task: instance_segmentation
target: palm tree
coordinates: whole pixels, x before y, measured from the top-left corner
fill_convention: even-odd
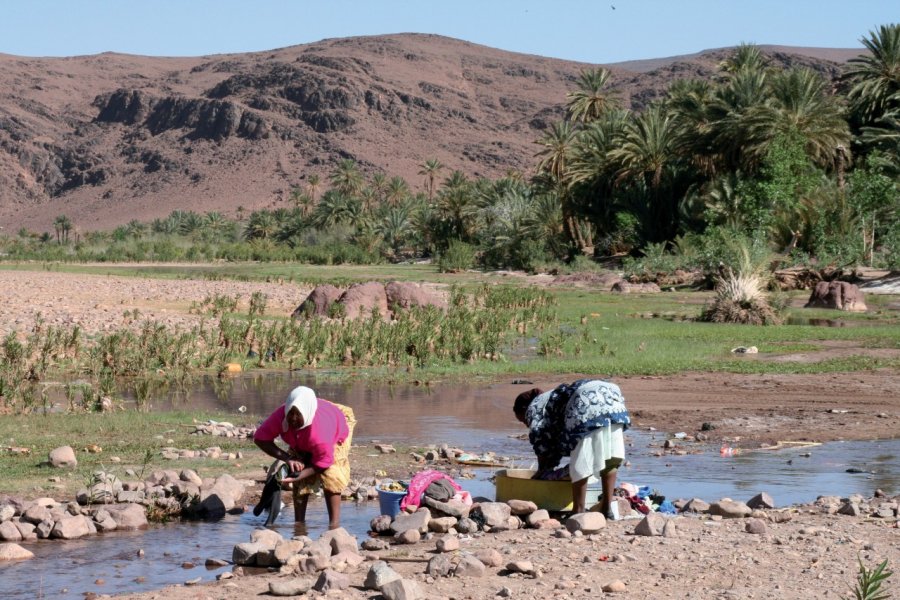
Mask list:
[[[370,187],[373,190],[377,204],[382,204],[388,185],[386,175],[382,172],[376,172],[372,177]]]
[[[651,189],[658,190],[661,185],[664,168],[678,158],[682,139],[673,117],[667,113],[661,105],[652,105],[636,118],[625,124],[619,147],[610,151],[609,158],[620,165],[616,175],[618,183],[630,179],[647,181]],[[649,180],[644,179],[649,175]]]
[[[391,178],[388,184],[386,192],[386,198],[389,204],[396,206],[402,203],[409,196],[409,187],[405,179],[399,176],[396,176]]]
[[[409,211],[406,206],[393,206],[388,209],[383,218],[375,225],[375,232],[381,236],[386,244],[390,247],[395,255],[399,254],[406,242],[412,230],[412,223],[410,219]]]
[[[147,230],[146,225],[135,219],[132,219],[126,226],[127,233],[131,236],[136,239],[141,239]]]
[[[898,106],[897,94],[900,89],[900,24],[881,25],[878,30],[869,32],[869,37],[864,37],[861,41],[869,52],[849,60],[843,78],[851,87],[848,94],[853,113],[861,124],[870,124],[892,109]]]
[[[362,211],[362,205],[358,198],[342,194],[335,189],[330,189],[324,193],[312,216],[313,223],[320,227],[330,227],[342,223],[354,223],[359,221]]]
[[[767,102],[770,97],[767,72],[759,69],[743,69],[730,76],[725,84],[715,89],[708,106],[709,138],[710,151],[712,160],[720,165],[720,170],[734,170],[741,169],[749,173],[754,172],[758,166],[758,157],[750,157],[743,152],[750,145],[748,116],[753,110]]]
[[[741,43],[733,53],[718,66],[724,73],[733,74],[743,71],[758,71],[765,70],[768,66],[768,61],[756,45],[745,43]]]
[[[564,121],[556,123],[536,142],[544,148],[534,156],[541,157],[537,167],[538,171],[546,173],[562,185],[566,178],[568,163],[572,153],[573,146],[577,133],[568,122]]]
[[[216,211],[206,212],[205,219],[205,229],[215,236],[224,232],[228,224],[222,213]]]
[[[250,216],[245,231],[245,239],[250,240],[261,239],[266,240],[272,238],[278,230],[278,224],[274,214],[266,210],[254,211]]]
[[[321,181],[319,175],[315,174],[311,174],[307,179],[307,192],[311,200],[311,204],[315,204],[317,200],[319,191],[321,186]]]
[[[353,196],[358,193],[364,183],[364,179],[358,168],[357,163],[352,159],[342,159],[329,177],[332,187],[337,190],[340,194]]]
[[[814,162],[824,167],[834,167],[839,154],[850,144],[850,132],[836,99],[828,93],[828,87],[821,75],[809,69],[802,68],[784,71],[773,76],[770,80],[771,101],[754,107],[748,112],[747,125],[748,140],[745,154],[757,159],[764,156],[770,143],[780,136],[799,134],[804,141],[806,153]]]
[[[428,194],[428,199],[430,202],[433,198],[435,184],[435,180],[438,174],[445,166],[437,159],[430,159],[423,162],[421,170],[417,173],[426,177],[426,187]]]
[[[67,226],[69,229],[71,226],[69,219],[64,215],[60,215],[55,218],[53,223],[58,244],[63,244],[66,240],[63,235],[67,230]]]
[[[589,122],[598,118],[605,112],[617,104],[616,94],[608,92],[604,89],[608,84],[611,73],[606,68],[582,70],[577,83],[578,89],[568,93],[566,106],[571,120],[583,123]]]
[[[539,173],[546,176],[548,187],[552,188],[559,199],[570,245],[580,249],[586,246],[585,241],[580,239],[579,230],[575,223],[574,211],[570,201],[569,186],[569,162],[572,156],[577,133],[567,121],[555,123],[538,141],[544,148],[535,155],[541,158],[537,167]]]
[[[663,194],[665,173],[672,175],[665,183],[673,182],[682,164],[683,136],[675,118],[667,113],[662,105],[654,104],[647,108],[642,114],[625,124],[618,147],[610,151],[609,158],[616,166],[615,185],[631,187],[633,209],[643,214],[641,225],[645,232],[644,237],[649,241],[660,241],[670,239],[676,233],[678,222],[678,206],[682,197],[672,189]]]
[[[437,200],[437,213],[440,220],[447,224],[447,237],[465,241],[470,239],[474,228],[473,218],[474,196],[462,172],[456,171],[448,178],[449,186],[445,181],[445,187],[439,192]]]
[[[172,212],[173,217],[177,213],[178,229],[179,233],[187,236],[195,233],[201,230],[204,224],[203,218],[200,215],[193,211],[189,211],[185,212],[181,211]]]

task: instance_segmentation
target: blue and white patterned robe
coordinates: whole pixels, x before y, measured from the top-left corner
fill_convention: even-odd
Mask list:
[[[569,455],[583,438],[594,430],[614,424],[622,424],[626,430],[631,422],[619,386],[606,381],[593,379],[583,379],[570,384],[563,384],[550,391],[539,395],[530,404],[526,412],[526,423],[529,428],[529,440],[539,460],[540,468],[552,468],[558,465],[562,458]]]

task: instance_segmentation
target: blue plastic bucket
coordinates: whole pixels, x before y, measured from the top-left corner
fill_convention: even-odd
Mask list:
[[[378,488],[379,507],[382,515],[387,515],[393,518],[400,512],[400,505],[401,501],[407,494],[406,490],[400,491],[395,491],[383,490]]]

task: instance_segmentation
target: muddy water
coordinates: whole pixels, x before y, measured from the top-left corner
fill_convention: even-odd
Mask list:
[[[251,415],[260,419],[281,402],[287,390],[298,384],[314,385],[320,396],[338,400],[353,407],[359,423],[355,438],[361,441],[375,439],[415,444],[446,443],[475,452],[491,450],[510,457],[514,466],[529,467],[533,461],[528,443],[515,436],[525,431],[513,420],[507,400],[496,399],[496,391],[489,385],[372,387],[359,384],[318,384],[285,373],[232,380],[223,384],[215,380],[204,382],[189,394],[154,402],[153,411],[187,407],[235,414],[235,421],[246,422]],[[900,440],[834,443],[810,448],[748,451],[724,459],[718,449],[681,444],[692,454],[656,456],[667,434],[632,429],[628,434],[630,465],[620,471],[620,480],[650,486],[670,498],[698,496],[710,501],[726,496],[746,500],[761,490],[770,493],[779,505],[810,501],[818,495],[870,494],[878,487],[892,494],[900,491]],[[234,544],[249,540],[250,532],[264,521],[247,513],[209,522],[161,525],[142,533],[112,533],[71,542],[39,542],[25,545],[37,556],[33,560],[0,566],[0,598],[83,598],[86,592],[109,594],[154,589],[199,578],[208,581],[229,568],[205,569],[206,558],[230,559]],[[301,532],[315,537],[323,531],[326,518],[322,501],[310,504],[307,531],[295,531],[290,507],[277,520],[275,529],[287,537]],[[343,525],[355,535],[364,536],[371,518],[379,512],[377,502],[343,505]],[[459,481],[474,495],[492,496],[491,470],[476,470],[476,479]],[[847,469],[860,469],[864,473],[847,473]]]

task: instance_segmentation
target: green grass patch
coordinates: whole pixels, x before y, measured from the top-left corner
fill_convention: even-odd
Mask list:
[[[44,494],[58,496],[60,491],[73,498],[78,489],[86,487],[92,473],[99,470],[115,473],[123,480],[135,479],[125,474],[127,468],[145,476],[155,469],[194,469],[201,476],[217,476],[224,472],[239,472],[247,469],[248,462],[207,459],[184,459],[173,461],[163,459],[161,453],[163,447],[200,450],[215,446],[226,452],[249,452],[262,457],[251,440],[190,434],[194,429],[191,423],[208,419],[225,420],[240,425],[255,425],[236,422],[233,416],[203,414],[184,411],[149,413],[131,411],[99,414],[51,414],[5,415],[0,421],[0,478],[4,483],[4,493],[34,496]],[[73,469],[57,469],[45,466],[49,453],[55,448],[69,445],[75,450],[79,465]],[[29,448],[30,454],[13,454],[6,447]],[[90,445],[99,446],[103,451],[93,454],[85,449]],[[59,482],[50,481],[51,476],[60,478]],[[252,460],[252,467],[256,467],[259,460]],[[120,462],[113,462],[112,457],[118,457]]]

